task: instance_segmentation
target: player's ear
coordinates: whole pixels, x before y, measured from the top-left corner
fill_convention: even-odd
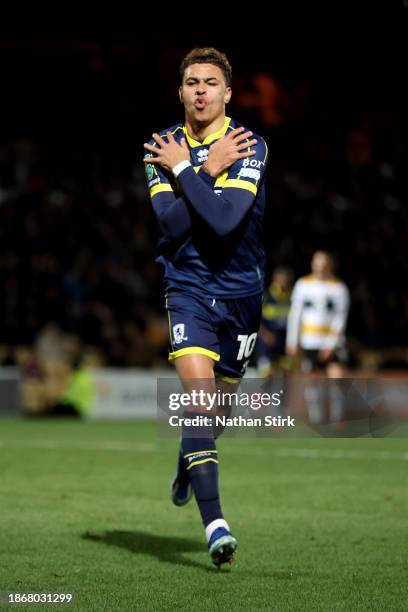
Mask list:
[[[179,89],[179,98],[181,103],[183,103],[183,97],[182,90],[182,86],[180,86]]]
[[[227,104],[230,100],[232,95],[232,91],[231,87],[227,87],[226,90],[224,97],[224,103]]]

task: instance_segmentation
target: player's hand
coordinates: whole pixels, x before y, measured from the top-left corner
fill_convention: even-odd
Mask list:
[[[256,139],[249,140],[253,133],[250,131],[245,131],[245,128],[239,127],[221,138],[210,146],[208,158],[203,167],[207,173],[214,177],[218,176],[238,160],[250,157],[257,153],[253,150],[249,150],[249,147],[253,146],[258,143]]]
[[[290,357],[296,357],[298,354],[298,347],[294,346],[288,346],[286,349],[286,354]]]
[[[184,138],[181,140],[180,144],[176,142],[171,132],[167,132],[168,143],[157,133],[153,133],[152,136],[157,144],[157,146],[144,143],[144,148],[155,156],[144,158],[144,164],[158,164],[170,172],[179,163],[186,160],[190,161],[190,152],[187,144]]]

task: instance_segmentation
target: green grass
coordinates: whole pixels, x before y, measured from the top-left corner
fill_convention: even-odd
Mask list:
[[[195,501],[183,508],[173,507],[168,498],[169,481],[175,465],[177,440],[157,437],[154,423],[101,423],[0,421],[0,591],[29,592],[75,592],[75,606],[58,608],[84,611],[173,610],[210,612],[214,610],[341,611],[408,610],[408,477],[408,441],[402,438],[370,439],[273,438],[269,439],[227,438],[219,441],[221,486],[224,512],[239,543],[236,564],[218,572],[210,563]],[[49,606],[0,606],[0,610],[55,609]]]

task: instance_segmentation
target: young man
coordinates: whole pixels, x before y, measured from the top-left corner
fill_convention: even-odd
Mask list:
[[[329,378],[344,378],[346,358],[345,330],[350,301],[349,292],[345,284],[333,274],[334,264],[332,256],[326,251],[316,251],[312,257],[311,266],[312,273],[299,279],[294,287],[288,321],[286,344],[288,355],[295,357],[300,347],[304,356],[302,369],[307,372],[325,371]],[[314,384],[312,380],[306,387],[305,395],[310,423],[317,425],[324,419],[322,388],[318,381]],[[330,395],[330,422],[339,422],[342,417],[342,397],[337,386],[333,385],[329,387]]]
[[[231,67],[225,55],[212,48],[198,48],[192,50],[181,62],[179,96],[185,111],[185,121],[153,135],[153,140],[144,145],[148,153],[144,159],[152,204],[162,232],[157,261],[163,264],[171,348],[169,359],[174,365],[186,391],[204,387],[216,390],[216,379],[225,385],[236,385],[244,373],[255,343],[261,315],[264,269],[264,252],[261,240],[261,226],[265,201],[264,183],[267,149],[265,141],[225,115],[225,106],[231,98]],[[172,486],[173,503],[181,506],[188,502],[193,490],[203,520],[211,558],[216,565],[231,561],[238,544],[222,514],[218,486],[218,462],[215,444],[216,431],[207,426],[195,431],[191,427],[183,426],[177,473]],[[184,412],[185,417],[207,413],[205,405]]]

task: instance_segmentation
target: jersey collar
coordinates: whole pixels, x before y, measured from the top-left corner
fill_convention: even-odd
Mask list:
[[[225,134],[231,122],[231,118],[225,117],[224,125],[221,129],[214,133],[209,135],[201,142],[198,141],[190,137],[185,126],[183,126],[183,131],[185,134],[188,144],[192,148],[210,144],[214,141],[218,139]]]

